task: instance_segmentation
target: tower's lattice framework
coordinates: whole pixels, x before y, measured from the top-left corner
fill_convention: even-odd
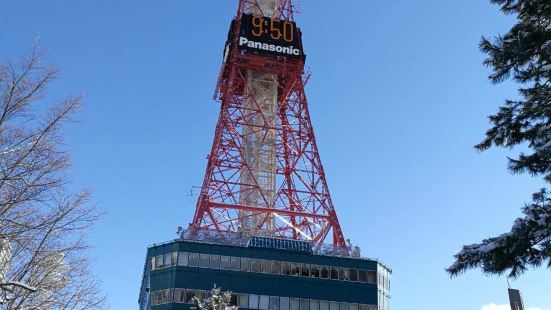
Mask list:
[[[274,53],[264,53],[241,48],[245,41],[242,30],[245,16],[256,16],[251,20],[262,23],[257,30],[272,31],[277,35],[277,26],[286,32],[294,23],[294,8],[292,0],[239,0],[238,12],[230,31],[215,98],[221,102],[221,109],[204,181],[190,228],[216,230],[224,232],[241,232],[247,235],[261,235],[321,242],[331,233],[333,245],[344,246],[345,242],[331,199],[317,148],[304,89],[307,78],[304,71],[304,57],[292,57]],[[301,50],[303,44],[295,39]],[[289,32],[284,35],[293,38]],[[269,44],[263,48],[268,51]]]

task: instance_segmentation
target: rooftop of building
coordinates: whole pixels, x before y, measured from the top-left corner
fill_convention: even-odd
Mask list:
[[[150,248],[180,241],[196,243],[252,248],[266,248],[278,250],[283,250],[306,253],[313,255],[345,258],[349,259],[374,261],[391,271],[389,267],[385,265],[376,258],[363,257],[359,246],[350,245],[342,247],[331,244],[301,240],[286,239],[268,236],[250,236],[239,233],[221,232],[213,230],[201,230],[183,229],[178,232],[180,238],[166,242],[151,245]]]
[[[263,235],[247,235],[240,233],[231,233],[208,230],[179,230],[177,239],[161,243],[149,245],[147,258],[145,263],[140,296],[140,304],[145,300],[151,269],[147,267],[151,257],[165,256],[169,253],[189,252],[204,253],[211,255],[224,255],[244,257],[250,257],[261,260],[274,260],[284,262],[298,262],[304,264],[327,265],[348,268],[367,270],[371,271],[378,270],[379,266],[391,272],[390,268],[381,263],[378,259],[362,257],[359,247],[351,245],[345,247],[341,247],[330,244],[319,243],[303,240],[286,239]]]

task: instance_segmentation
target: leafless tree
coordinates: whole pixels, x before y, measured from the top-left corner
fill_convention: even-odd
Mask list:
[[[70,160],[63,144],[62,127],[82,104],[82,97],[68,97],[54,105],[45,100],[46,89],[57,76],[57,70],[44,62],[44,55],[37,45],[33,50],[17,62],[7,61],[0,63],[0,284],[4,293],[0,298],[0,309],[102,309],[106,304],[97,280],[89,270],[88,247],[85,241],[89,229],[102,215],[100,210],[89,202],[89,192],[72,190],[67,173],[70,166]],[[8,285],[9,281],[24,285]]]

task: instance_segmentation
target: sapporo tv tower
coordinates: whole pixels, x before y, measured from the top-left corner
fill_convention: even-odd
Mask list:
[[[295,7],[292,0],[239,0],[237,14],[231,24],[223,56],[223,62],[214,99],[221,101],[221,109],[203,183],[192,222],[187,229],[179,229],[179,239],[148,247],[139,301],[140,309],[190,309],[192,296],[205,297],[214,284],[232,292],[232,303],[242,308],[268,310],[389,310],[390,288],[390,269],[377,260],[361,257],[359,248],[346,243],[329,192],[316,143],[304,89],[308,76],[305,72],[305,55],[302,44],[302,34],[294,20]],[[330,244],[324,243],[328,236],[332,239]]]
[[[322,242],[330,232],[333,244],[340,246],[346,245],[329,193],[308,110],[308,105],[304,90],[304,55],[300,30],[293,21],[293,7],[291,1],[251,1],[241,0],[236,20],[232,21],[216,94],[222,105],[205,177],[191,228],[214,230],[224,232],[241,232],[246,235],[259,235]]]

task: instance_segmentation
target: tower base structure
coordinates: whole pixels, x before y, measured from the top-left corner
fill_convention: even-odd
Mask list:
[[[215,231],[200,231],[184,230],[179,239],[166,243],[153,245],[148,248],[139,300],[140,310],[168,310],[191,309],[192,296],[205,297],[215,284],[224,291],[232,291],[232,303],[242,309],[267,310],[389,310],[390,269],[377,260],[359,257],[359,249],[343,249],[332,245],[311,243],[306,241],[282,239],[262,236],[247,236],[237,233],[222,233]]]

